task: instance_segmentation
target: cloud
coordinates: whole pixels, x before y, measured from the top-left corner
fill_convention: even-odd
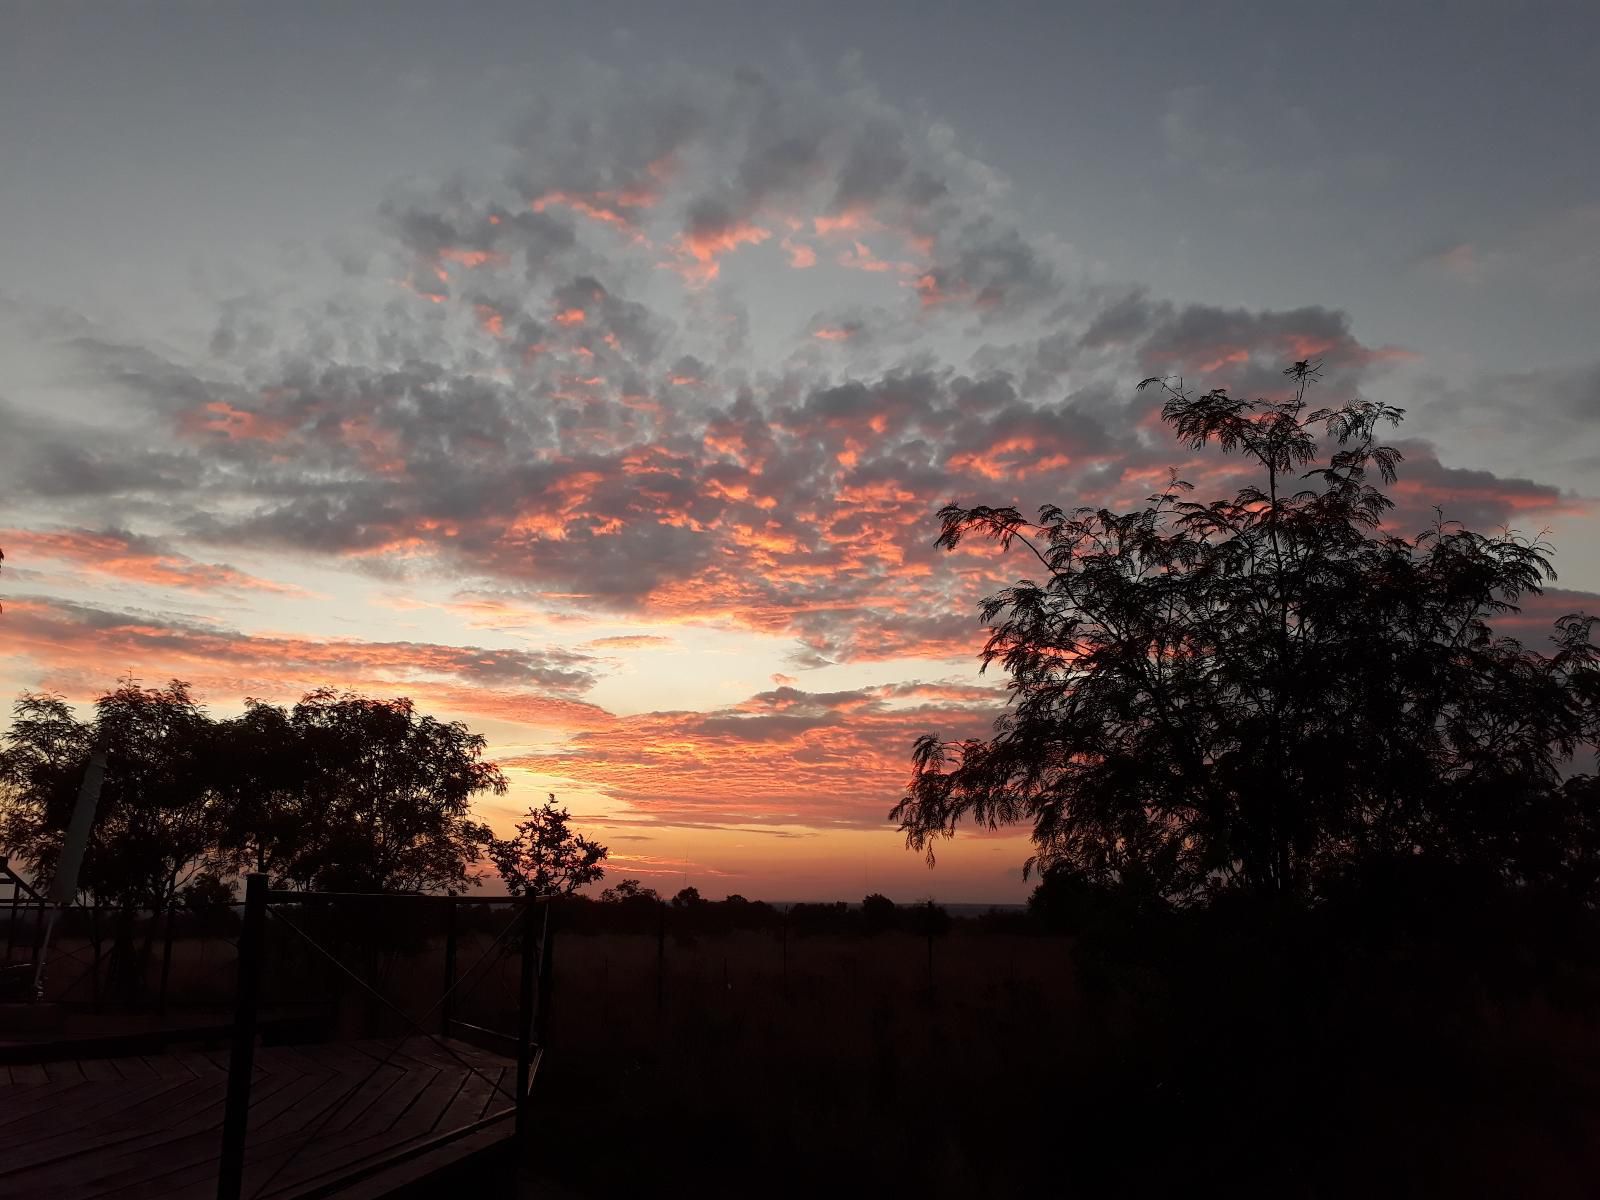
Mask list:
[[[1544,213],[1518,228],[1477,238],[1450,241],[1422,255],[1417,264],[1425,272],[1468,287],[1514,287],[1574,298],[1592,296],[1600,286],[1600,204],[1583,204]]]
[[[800,825],[827,828],[883,828],[888,809],[899,799],[910,771],[909,748],[915,736],[934,727],[948,735],[980,735],[991,723],[1005,693],[969,684],[913,683],[816,694],[786,685],[712,712],[654,712],[621,718],[604,727],[576,732],[558,752],[509,758],[505,764],[568,778],[622,802],[652,822],[701,826]]]
[[[604,650],[657,649],[669,647],[677,644],[673,638],[657,635],[621,635],[593,639],[582,644],[588,649]]]
[[[69,564],[128,583],[200,592],[254,591],[305,596],[304,588],[259,578],[226,565],[201,563],[162,544],[161,540],[117,530],[95,531],[71,528],[48,530],[16,530],[0,533],[0,544],[5,546],[14,560],[23,563],[42,560]]]
[[[576,698],[594,685],[596,661],[585,653],[558,648],[539,651],[403,641],[377,642],[351,638],[313,638],[282,634],[251,634],[178,614],[102,608],[43,595],[9,599],[5,614],[8,650],[15,656],[35,662],[46,684],[80,698],[99,694],[116,674],[127,671],[145,679],[186,678],[212,696],[232,701],[248,695],[282,699],[331,682],[371,691],[401,691],[446,703],[457,709],[539,725],[592,723],[606,715]]]
[[[1081,284],[1059,250],[1008,219],[1003,179],[961,152],[949,130],[886,105],[869,92],[739,75],[720,80],[667,75],[618,81],[535,113],[515,135],[505,171],[393,194],[377,211],[375,265],[337,294],[307,299],[272,317],[272,338],[225,337],[208,360],[77,333],[79,361],[124,398],[137,420],[114,433],[0,406],[0,457],[7,500],[50,501],[53,526],[117,531],[129,571],[180,589],[252,586],[212,557],[280,553],[385,579],[447,580],[465,593],[490,598],[456,614],[489,628],[519,627],[539,611],[740,628],[787,639],[798,669],[845,661],[969,660],[981,642],[975,603],[1020,568],[995,556],[945,555],[931,547],[942,503],[1137,505],[1176,468],[1206,491],[1236,487],[1241,465],[1176,446],[1132,382],[1165,373],[1247,394],[1277,394],[1286,361],[1321,358],[1330,403],[1385,382],[1406,351],[1359,341],[1345,312],[1321,307],[1262,310],[1176,302],[1131,286]],[[1448,466],[1420,442],[1401,483],[1408,514],[1438,502],[1473,519],[1569,510],[1572,496],[1530,481]],[[842,298],[819,309],[812,290],[783,311],[790,279]],[[1172,136],[1206,154],[1179,120]],[[55,536],[34,520],[25,535]]]

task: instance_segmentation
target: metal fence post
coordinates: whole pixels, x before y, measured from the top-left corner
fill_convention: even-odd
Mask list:
[[[664,1009],[665,977],[666,902],[658,899],[657,955],[656,960],[656,1016],[658,1041],[660,1034],[660,1025]]]
[[[176,905],[173,901],[168,903],[165,916],[161,970],[157,1008],[158,1014],[164,1016],[167,1010],[168,991],[171,969],[174,938],[174,928]]]
[[[457,912],[456,895],[453,890],[447,893],[444,965],[444,990],[441,1002],[441,1036],[449,1037],[454,1010],[454,998],[453,991],[457,976]]]
[[[222,1141],[217,1188],[218,1200],[240,1200],[257,1023],[264,918],[266,910],[268,878],[264,873],[251,873],[247,878],[243,920],[238,947],[238,972]]]
[[[522,901],[520,978],[517,1035],[517,1086],[515,1120],[515,1131],[519,1141],[525,1140],[530,1128],[530,1116],[528,1099],[531,1071],[531,1050],[534,1028],[534,985],[539,957],[542,953],[542,944],[536,948],[532,916],[535,902],[533,897],[525,895]]]
[[[544,905],[540,943],[540,955],[535,1004],[535,1039],[542,1053],[549,1045],[549,1025],[553,987],[553,940],[556,929],[556,911],[553,900],[547,900]]]

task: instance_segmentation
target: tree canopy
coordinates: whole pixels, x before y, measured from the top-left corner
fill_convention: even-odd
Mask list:
[[[1443,519],[1407,538],[1385,524],[1401,454],[1378,437],[1403,411],[1361,399],[1312,411],[1306,401],[1318,364],[1293,364],[1285,398],[1242,400],[1219,388],[1196,394],[1177,380],[1144,380],[1165,393],[1161,417],[1187,447],[1241,455],[1258,476],[1232,498],[1198,503],[1180,478],[1135,511],[1045,506],[1034,523],[1014,508],[946,506],[937,544],[952,550],[972,535],[1023,548],[1044,572],[986,598],[980,616],[992,628],[980,660],[1010,675],[1011,701],[990,738],[948,743],[931,734],[917,741],[908,793],[892,812],[913,847],[927,851],[965,820],[986,827],[1030,823],[1036,850],[1027,867],[1074,871],[1088,880],[1183,904],[1231,890],[1310,900],[1336,878],[1380,861],[1421,857],[1489,866],[1508,882],[1592,888],[1598,839],[1594,780],[1568,772],[1600,728],[1600,654],[1589,638],[1595,618],[1571,613],[1556,622],[1549,648],[1533,649],[1493,628],[1553,576],[1548,545],[1510,531],[1485,536]]]
[[[354,890],[426,890],[469,885],[492,832],[471,818],[470,800],[480,792],[503,793],[507,784],[496,765],[483,761],[484,739],[464,726],[420,714],[407,698],[381,700],[323,689],[308,694],[290,709],[251,700],[240,717],[216,722],[193,699],[188,684],[175,680],[163,689],[122,685],[97,701],[92,721],[80,722],[62,697],[27,693],[15,705],[13,722],[0,745],[0,842],[42,882],[50,879],[91,749],[106,750],[106,772],[79,889],[101,903],[160,907],[182,893],[220,895],[230,872],[265,870],[281,885]]]
[[[529,809],[524,820],[517,824],[512,838],[489,840],[488,853],[512,895],[552,896],[569,894],[603,877],[607,848],[571,829],[569,811],[558,806],[552,793],[542,807]],[[637,895],[637,881],[623,881],[634,886],[626,895]]]

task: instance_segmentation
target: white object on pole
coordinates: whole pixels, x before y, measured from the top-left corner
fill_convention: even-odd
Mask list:
[[[78,880],[91,832],[105,771],[106,759],[104,750],[95,750],[91,754],[68,827],[52,884],[50,898],[56,905],[70,905],[76,897]]]
[[[35,968],[34,993],[36,998],[42,998],[44,974],[51,938],[60,908],[72,904],[76,897],[78,880],[93,824],[104,776],[106,757],[104,750],[96,749],[91,753],[64,840],[50,892],[49,901],[52,906],[41,943]]]

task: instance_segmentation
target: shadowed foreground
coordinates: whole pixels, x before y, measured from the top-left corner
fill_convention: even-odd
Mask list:
[[[243,1194],[281,1200],[312,1195],[378,1195],[511,1136],[513,1064],[462,1042],[412,1038],[321,1045],[264,1047],[256,1051]],[[215,1195],[227,1073],[227,1051],[191,1051],[119,1058],[72,1060],[0,1068],[0,1197],[166,1197],[208,1200]]]

